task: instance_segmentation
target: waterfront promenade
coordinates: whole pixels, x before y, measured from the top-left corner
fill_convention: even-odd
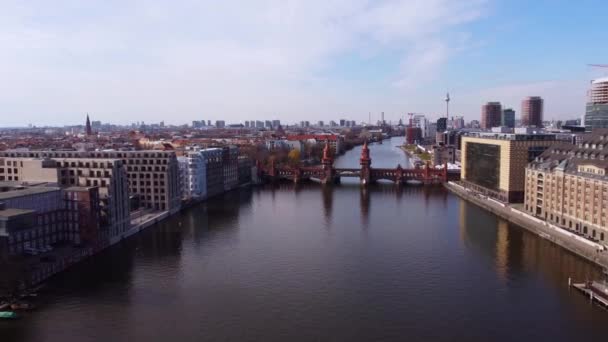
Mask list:
[[[507,205],[471,191],[460,185],[456,182],[450,182],[445,184],[446,188],[463,199],[473,203],[482,208],[538,235],[542,238],[546,239],[604,268],[608,268],[608,252],[604,246],[577,235],[565,229],[556,226],[536,218],[519,209],[517,205]]]

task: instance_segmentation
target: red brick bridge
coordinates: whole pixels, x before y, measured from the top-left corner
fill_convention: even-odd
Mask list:
[[[424,184],[437,184],[453,180],[460,180],[460,171],[449,171],[446,163],[442,169],[431,168],[428,163],[423,167],[409,169],[405,169],[398,165],[395,169],[379,168],[372,168],[369,149],[365,141],[361,153],[360,162],[361,168],[333,168],[333,158],[330,153],[329,145],[326,143],[323,153],[322,164],[320,167],[291,167],[287,166],[283,167],[276,167],[272,160],[270,166],[261,170],[262,175],[266,178],[272,180],[288,179],[296,183],[313,178],[318,179],[324,184],[339,183],[342,177],[348,177],[359,178],[362,185],[366,185],[381,180],[389,180],[399,185],[404,184],[409,181],[418,181]]]

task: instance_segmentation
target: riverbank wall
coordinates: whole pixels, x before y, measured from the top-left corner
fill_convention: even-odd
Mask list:
[[[608,253],[603,245],[594,242],[564,229],[534,217],[510,205],[505,204],[474,192],[455,182],[449,182],[444,184],[447,189],[461,198],[533,233],[575,254],[604,268],[608,268]]]

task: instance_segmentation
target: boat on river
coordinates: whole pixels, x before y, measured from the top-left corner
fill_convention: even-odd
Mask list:
[[[16,312],[10,311],[0,311],[0,320],[7,320],[16,319],[19,317]]]

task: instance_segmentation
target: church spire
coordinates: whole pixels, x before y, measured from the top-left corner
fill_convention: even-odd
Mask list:
[[[92,135],[92,132],[91,125],[88,113],[87,112],[86,123],[86,135],[88,136]]]

